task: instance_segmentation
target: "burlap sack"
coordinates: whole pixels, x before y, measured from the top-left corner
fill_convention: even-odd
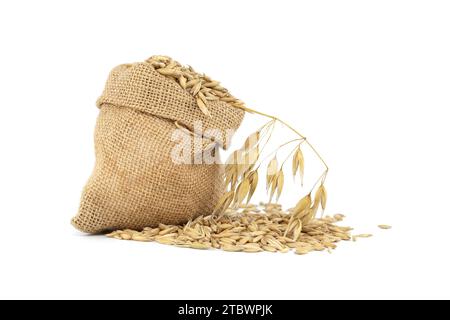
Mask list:
[[[196,216],[210,214],[223,193],[222,166],[218,164],[177,164],[172,161],[171,153],[177,142],[172,139],[173,132],[176,128],[174,120],[191,129],[196,121],[201,119],[204,129],[219,129],[224,132],[239,127],[244,115],[243,111],[232,107],[222,101],[211,101],[208,106],[211,113],[211,118],[204,115],[199,109],[193,97],[173,80],[160,75],[150,64],[145,62],[118,66],[111,72],[102,95],[96,104],[100,109],[95,131],[95,145],[96,163],[92,174],[83,191],[78,214],[72,219],[72,223],[77,229],[89,233],[94,233],[126,228],[139,229],[160,224],[181,224]],[[203,148],[212,144],[209,140],[203,142]]]

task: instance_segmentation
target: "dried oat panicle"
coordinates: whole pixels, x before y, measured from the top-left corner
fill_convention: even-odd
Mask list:
[[[304,136],[280,119],[246,107],[243,102],[231,95],[227,89],[222,87],[220,83],[201,73],[196,72],[191,66],[184,66],[167,56],[153,56],[146,61],[153,66],[158,73],[174,80],[185,90],[194,96],[201,111],[207,116],[211,116],[208,107],[208,102],[217,100],[225,102],[234,107],[255,114],[262,115],[271,119],[268,123],[247,138],[242,148],[232,153],[226,164],[224,176],[224,181],[228,188],[219,201],[214,211],[215,214],[221,214],[229,208],[238,208],[241,204],[250,202],[258,186],[259,180],[259,170],[265,159],[261,157],[264,149],[271,137],[276,123],[281,123],[293,131],[299,137],[282,145],[275,151],[275,155],[268,164],[266,178],[266,187],[269,194],[269,203],[274,199],[279,200],[283,192],[285,183],[285,174],[284,165],[288,159],[279,164],[276,154],[282,147],[294,144],[294,148],[290,154],[292,166],[292,177],[300,176],[301,186],[303,186],[305,170],[305,160],[302,149],[302,144],[307,144],[325,165],[325,170],[311,190],[308,196],[311,197],[311,192],[315,192],[314,200],[307,209],[302,207],[301,211],[295,210],[292,214],[296,217],[290,221],[288,234],[293,233],[297,234],[301,231],[301,227],[311,221],[316,215],[320,207],[325,210],[327,199],[327,193],[324,185],[327,173],[328,167],[316,150]]]

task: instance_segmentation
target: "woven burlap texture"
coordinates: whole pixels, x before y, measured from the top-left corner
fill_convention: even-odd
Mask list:
[[[89,233],[96,233],[119,229],[142,229],[148,226],[156,227],[159,223],[168,224],[180,224],[198,216],[210,214],[224,191],[222,175],[224,167],[219,164],[177,164],[172,161],[171,152],[178,142],[172,139],[176,121],[188,128],[193,128],[196,121],[201,121],[204,129],[219,129],[224,137],[228,131],[237,129],[243,120],[244,112],[219,101],[211,101],[208,106],[212,116],[209,118],[200,111],[192,95],[179,86],[176,82],[161,75],[147,62],[121,65],[113,69],[109,76],[103,93],[96,103],[100,109],[94,136],[96,161],[93,172],[82,192],[81,201],[78,213],[72,220],[72,224],[79,230]],[[211,146],[211,141],[203,141],[203,146]],[[226,148],[227,143],[220,145]]]

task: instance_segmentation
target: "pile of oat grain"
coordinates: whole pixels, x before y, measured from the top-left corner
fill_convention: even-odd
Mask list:
[[[160,224],[157,228],[145,228],[142,232],[131,230],[117,230],[107,236],[123,240],[131,240],[149,242],[154,241],[165,244],[197,249],[220,249],[226,251],[241,252],[260,252],[264,251],[285,253],[294,250],[296,254],[304,254],[314,251],[319,251],[335,249],[338,242],[342,240],[348,241],[352,239],[351,228],[336,225],[336,223],[342,221],[344,216],[339,214],[314,220],[304,227],[297,241],[285,236],[290,217],[289,212],[284,212],[280,205],[272,204],[256,206],[252,205],[245,207],[238,211],[228,210],[223,216],[202,216],[190,221],[183,226],[177,226]]]

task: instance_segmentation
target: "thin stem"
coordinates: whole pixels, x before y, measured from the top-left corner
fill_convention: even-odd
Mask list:
[[[326,169],[325,171],[327,172],[329,171],[329,167],[328,166],[322,157],[312,144],[305,138],[305,141],[307,144],[313,151],[318,157],[324,165]]]
[[[311,194],[319,183],[321,180],[321,184],[323,184],[326,178],[327,172],[329,171],[324,171],[317,181],[316,181],[311,190],[310,193]]]
[[[243,110],[248,112],[251,113],[258,114],[262,116],[267,117],[280,122],[282,123],[294,132],[301,137],[307,139],[302,135],[295,129],[291,126],[290,125],[274,116],[268,114],[255,110],[246,107],[242,107]]]
[[[275,121],[273,118],[272,120],[266,123],[257,130],[259,132],[261,132],[268,127],[274,123]]]
[[[270,132],[268,137],[260,151],[260,153],[261,155],[264,151],[270,140],[275,129],[275,126],[276,122],[274,119],[271,124]],[[261,164],[256,168],[258,169]]]
[[[283,147],[294,142],[299,141],[304,141],[304,138],[298,138],[285,143],[281,145],[275,150],[267,155],[261,162],[259,166],[256,168],[259,168],[262,163],[269,158],[274,154],[275,154]]]
[[[276,121],[278,121],[287,127],[295,133],[300,137],[305,140],[308,145],[311,149],[317,156],[326,168],[325,172],[329,172],[329,168],[328,166],[322,157],[319,153],[307,139],[303,135],[290,125],[284,121],[274,116],[255,110],[245,107],[241,107],[241,109],[250,113],[258,114],[262,116],[270,118]]]
[[[275,127],[275,125],[276,121],[274,119],[267,124],[268,125],[266,126],[270,128],[266,131],[265,131],[261,138],[260,143],[259,141],[258,146],[260,145],[262,140],[268,135],[268,137],[260,151],[262,153],[265,148],[270,140],[274,131]]]

